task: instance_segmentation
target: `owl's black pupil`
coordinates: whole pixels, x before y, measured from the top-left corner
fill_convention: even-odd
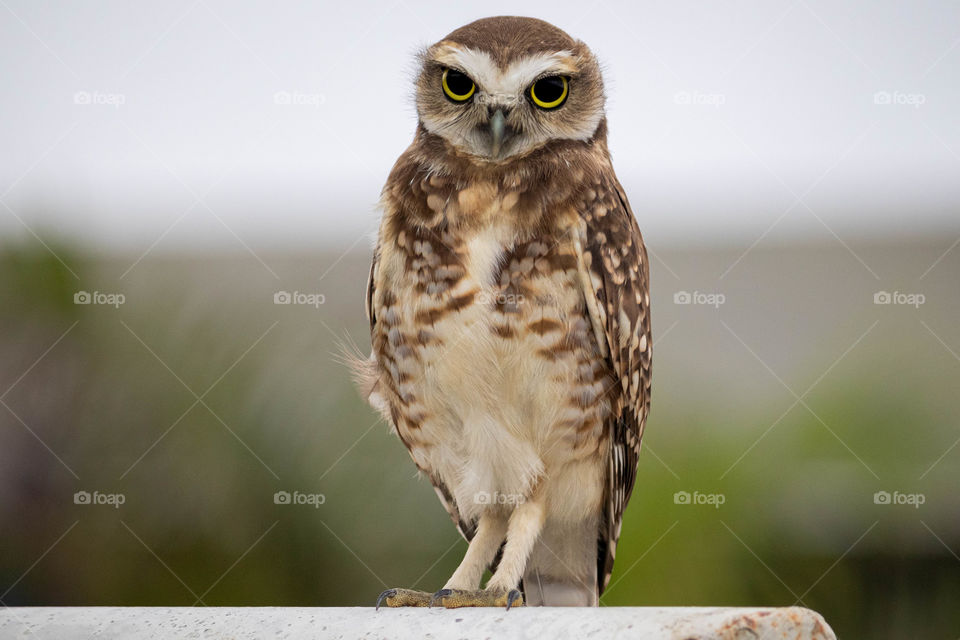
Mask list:
[[[449,70],[447,73],[447,85],[452,92],[457,95],[467,95],[471,90],[474,83],[469,77],[462,73],[454,70]]]
[[[553,76],[544,78],[536,82],[534,89],[537,98],[543,102],[550,103],[557,100],[563,95],[564,87],[563,79],[558,76]]]

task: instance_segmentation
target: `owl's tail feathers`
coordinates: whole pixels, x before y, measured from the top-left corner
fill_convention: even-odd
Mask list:
[[[526,606],[598,606],[598,595],[596,581],[580,581],[573,578],[559,579],[542,575],[538,570],[531,570],[523,577],[523,589]]]

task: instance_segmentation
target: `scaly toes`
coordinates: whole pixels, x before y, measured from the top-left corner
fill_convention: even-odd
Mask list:
[[[474,590],[442,589],[434,594],[430,601],[430,606],[440,605],[446,608],[475,607],[504,607],[508,609],[514,606],[523,606],[523,597],[518,589],[504,590]]]
[[[384,590],[379,596],[376,605],[377,610],[382,605],[389,607],[426,607],[431,605],[431,594],[425,592],[408,589],[398,588]]]

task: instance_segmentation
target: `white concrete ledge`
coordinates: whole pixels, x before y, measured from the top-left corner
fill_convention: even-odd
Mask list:
[[[364,639],[449,638],[483,640],[589,638],[704,640],[835,639],[834,633],[820,615],[804,608],[608,607],[589,609],[536,608],[498,609],[439,609],[305,608],[220,607],[215,608],[115,607],[15,607],[0,611],[0,639],[21,638],[60,640],[77,638],[124,639],[230,638],[235,639],[294,638]]]

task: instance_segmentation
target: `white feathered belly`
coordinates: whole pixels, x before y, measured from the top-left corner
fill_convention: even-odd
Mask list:
[[[426,417],[409,437],[423,446],[411,446],[411,453],[420,466],[439,476],[454,496],[460,513],[471,520],[494,504],[508,508],[536,496],[546,500],[548,518],[577,522],[599,512],[602,505],[607,441],[595,409],[588,415],[572,401],[581,393],[600,395],[609,379],[585,386],[577,380],[588,354],[568,352],[559,357],[544,357],[573,328],[587,326],[576,272],[558,272],[526,282],[528,295],[506,302],[515,304],[511,313],[500,313],[491,303],[506,294],[491,281],[501,259],[500,243],[493,232],[468,243],[467,273],[450,293],[453,298],[474,290],[473,302],[456,312],[444,315],[430,329],[440,339],[423,347],[411,378],[420,413]],[[528,328],[544,321],[558,323],[559,328],[542,334]],[[509,327],[509,335],[497,332],[497,328]]]

